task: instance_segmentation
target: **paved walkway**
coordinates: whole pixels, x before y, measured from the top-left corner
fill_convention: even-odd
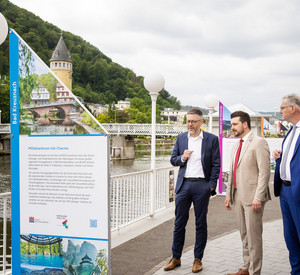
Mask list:
[[[171,257],[172,238],[174,226],[174,209],[168,209],[168,210],[158,214],[153,218],[146,219],[113,233],[112,236],[112,275],[150,275],[155,274],[159,275],[163,274],[167,275],[178,274],[192,274],[191,271],[193,260],[193,253],[192,251],[195,240],[194,210],[191,208],[189,221],[186,230],[185,246],[183,251],[182,266],[173,271],[167,272],[163,271],[163,267]],[[234,211],[228,211],[224,209],[224,196],[216,196],[210,200],[208,215],[208,241],[203,262],[203,271],[198,274],[204,275],[216,275],[234,271],[241,265],[242,261],[241,243],[237,227]],[[262,275],[277,274],[287,275],[290,273],[288,255],[283,238],[282,223],[279,199],[273,197],[271,201],[266,204],[263,217],[264,225],[264,258]],[[273,185],[269,188],[273,191]]]
[[[208,241],[203,260],[203,270],[199,274],[203,275],[224,274],[238,270],[242,262],[242,255],[241,242],[239,232],[236,232]],[[264,251],[262,275],[286,275],[290,274],[290,267],[288,259],[288,254],[283,237],[282,219],[277,221],[269,222],[264,224],[263,243],[264,241]],[[181,259],[182,261],[182,265],[174,270],[173,271],[165,272],[162,267],[168,262],[166,260],[159,265],[155,268],[161,267],[158,271],[151,274],[160,275],[170,275],[177,274],[175,275],[193,274],[191,270],[194,258],[193,249],[190,249],[188,252],[184,253]]]

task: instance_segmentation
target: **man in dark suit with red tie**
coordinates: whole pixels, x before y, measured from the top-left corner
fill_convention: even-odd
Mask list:
[[[282,119],[291,123],[292,127],[284,139],[282,145],[282,150],[276,150],[273,152],[273,156],[276,160],[276,164],[274,182],[274,190],[275,196],[280,196],[280,202],[283,220],[284,231],[284,235],[287,247],[289,251],[289,257],[292,270],[291,273],[293,275],[300,274],[300,96],[296,94],[284,96],[280,108],[280,112],[282,115]]]
[[[202,271],[202,259],[207,240],[207,216],[209,200],[210,196],[217,193],[215,191],[220,171],[220,157],[218,137],[212,134],[201,130],[203,122],[203,118],[201,110],[193,109],[187,113],[187,123],[188,131],[179,135],[174,146],[171,158],[172,165],[176,166],[180,166],[175,191],[175,224],[174,228],[172,252],[173,256],[169,263],[165,266],[164,271],[172,270],[181,265],[181,258],[185,237],[185,229],[189,216],[189,210],[193,202],[196,222],[196,238],[194,250],[194,255],[195,259],[191,272],[196,273]]]

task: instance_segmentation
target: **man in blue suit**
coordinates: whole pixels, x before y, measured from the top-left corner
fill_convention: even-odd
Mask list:
[[[172,250],[173,256],[169,263],[165,266],[164,270],[169,271],[181,265],[181,258],[185,237],[185,228],[188,220],[191,203],[193,203],[196,223],[196,240],[194,250],[194,254],[195,258],[192,270],[193,274],[202,270],[202,259],[207,240],[207,216],[209,200],[210,196],[216,194],[215,190],[220,171],[220,157],[218,137],[212,134],[202,131],[201,127],[203,123],[203,116],[201,110],[197,109],[192,109],[187,114],[187,125],[188,131],[178,135],[171,157],[171,161],[172,165],[180,167],[175,190],[175,221]]]
[[[275,196],[280,196],[280,201],[283,220],[284,231],[284,235],[287,247],[289,251],[289,257],[293,275],[300,274],[300,96],[296,94],[293,94],[283,97],[280,109],[283,119],[291,123],[292,127],[284,139],[282,145],[282,150],[276,150],[273,152],[273,156],[276,160],[276,164],[274,182],[274,190]]]

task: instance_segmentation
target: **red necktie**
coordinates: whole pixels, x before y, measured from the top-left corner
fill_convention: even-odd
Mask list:
[[[234,186],[236,189],[236,173],[237,165],[238,163],[241,150],[243,141],[243,139],[240,139],[240,143],[236,153],[234,165],[234,176],[233,174],[234,182]]]

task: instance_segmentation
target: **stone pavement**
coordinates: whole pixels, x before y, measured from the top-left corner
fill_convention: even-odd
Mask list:
[[[174,210],[170,210],[166,213],[160,213],[161,216],[167,215],[164,220],[156,214],[154,218],[150,218],[140,221],[138,225],[133,225],[112,234],[112,275],[151,275],[159,272],[165,263],[170,259],[171,255],[172,237],[174,225]],[[211,199],[208,212],[208,244],[205,253],[205,258],[210,255],[209,249],[220,237],[222,241],[230,237],[234,237],[239,240],[229,245],[228,249],[236,243],[236,249],[241,249],[241,242],[239,238],[234,212],[225,210],[224,203],[225,196],[217,196]],[[273,221],[274,223],[274,235],[276,232],[276,239],[270,234],[264,237],[264,241],[265,251],[270,245],[270,250],[275,252],[265,252],[265,257],[271,257],[275,254],[278,259],[276,266],[282,266],[289,267],[289,263],[287,253],[284,242],[281,243],[283,248],[283,252],[277,252],[278,245],[273,245],[275,241],[282,240],[283,233],[280,225],[282,221],[279,200],[280,199],[272,197],[272,200],[267,203],[265,207],[263,219],[266,234],[269,225],[273,231]],[[194,212],[191,208],[190,217],[186,229],[186,235],[184,253],[191,253],[195,239]],[[179,270],[185,269],[186,273],[177,273],[180,274],[191,274],[191,269],[193,261],[192,256],[184,255],[188,260],[183,259],[182,265]],[[235,261],[230,272],[239,267],[242,261],[241,252],[229,253],[240,258]],[[210,263],[203,258],[204,270],[199,274],[225,274],[223,273],[216,273],[219,269],[209,273],[208,269],[210,264]],[[214,267],[231,268],[231,266],[223,266],[214,259],[211,263]],[[228,259],[229,254],[227,250],[219,254]],[[266,258],[263,271],[268,267]],[[273,192],[273,184],[270,183],[271,195]],[[277,273],[288,275],[288,270],[284,273]],[[153,228],[149,225],[155,222]],[[165,275],[171,274],[168,272],[164,272]],[[271,273],[262,273],[262,275],[267,274]]]
[[[236,231],[227,235],[208,241],[203,260],[203,270],[199,274],[204,275],[225,274],[234,272],[241,267],[242,259],[242,247],[239,232]],[[265,223],[264,226],[263,239],[264,247],[263,266],[261,274],[264,275],[285,275],[290,274],[290,267],[288,259],[288,252],[286,248],[283,236],[282,220],[276,220],[276,221]],[[178,267],[174,270],[167,272],[163,270],[163,266],[168,262],[166,260],[156,267],[161,267],[158,271],[152,274],[159,275],[180,275],[193,274],[191,270],[194,258],[193,249],[190,249],[189,251],[183,254],[181,259],[182,263],[180,267]]]

